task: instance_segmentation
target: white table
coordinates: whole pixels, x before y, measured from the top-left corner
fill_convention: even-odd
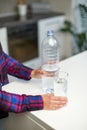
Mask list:
[[[65,107],[58,110],[52,111],[43,110],[39,111],[29,112],[24,113],[25,117],[28,119],[32,118],[30,119],[41,128],[40,129],[41,130],[79,130],[87,130],[87,51],[86,51],[60,62],[60,67],[62,68],[69,73],[68,88],[68,103]],[[41,84],[41,80],[37,80],[33,79],[31,81],[27,82],[23,82],[21,81],[17,82],[4,86],[3,89],[7,91],[12,92],[20,93],[20,94],[24,93],[28,94],[29,92],[31,95],[33,90],[33,94],[42,93]],[[32,130],[36,129],[35,128],[30,129]],[[14,84],[16,83],[17,85],[15,86]],[[39,129],[38,127],[37,130],[40,130]],[[13,88],[12,85],[12,84],[13,84]]]

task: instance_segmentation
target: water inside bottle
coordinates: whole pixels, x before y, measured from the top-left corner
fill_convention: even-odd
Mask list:
[[[42,77],[42,84],[43,92],[46,93],[52,93],[54,90],[54,78],[55,74],[58,70],[58,68],[55,64],[54,67],[52,64],[52,66],[47,64],[45,65],[43,65],[42,68],[44,72],[43,76]]]

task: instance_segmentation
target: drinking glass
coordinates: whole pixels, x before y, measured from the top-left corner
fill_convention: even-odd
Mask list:
[[[54,95],[57,96],[67,96],[67,87],[68,77],[68,73],[64,71],[58,71],[60,72],[56,73],[54,81]]]

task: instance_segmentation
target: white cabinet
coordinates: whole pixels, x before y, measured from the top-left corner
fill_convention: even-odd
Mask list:
[[[2,45],[4,51],[8,54],[8,45],[7,32],[7,28],[6,27],[2,27],[1,29],[0,27],[0,41]]]
[[[43,38],[45,38],[46,35],[48,30],[53,30],[55,33],[57,38],[58,38],[60,45],[61,47],[62,45],[61,46],[62,42],[62,38],[60,38],[60,35],[58,33],[59,30],[63,25],[65,17],[64,15],[59,15],[61,16],[57,16],[49,18],[42,19],[38,21],[38,38],[39,52],[39,56],[41,56],[41,46]],[[62,59],[62,55],[64,54],[61,54],[60,57],[60,59]],[[64,53],[64,49],[63,52],[61,53]]]
[[[37,40],[38,38],[38,54],[39,52],[38,56],[39,54],[38,58],[32,60],[25,63],[24,64],[28,66],[35,68],[34,69],[39,67],[41,66],[40,62],[41,63],[40,59],[41,61],[41,51],[42,53],[41,47],[42,41],[45,37],[47,33],[48,30],[53,30],[55,32],[56,36],[58,39],[61,47],[60,48],[60,59],[61,59],[67,54],[65,54],[67,51],[66,52],[67,46],[65,48],[65,40],[64,42],[65,38],[64,40],[65,37],[58,32],[59,30],[63,25],[65,18],[65,16],[63,15],[57,15],[59,16],[55,16],[51,17],[38,20],[38,28],[37,26],[38,30],[38,33],[37,31],[38,35],[36,36],[38,36]]]

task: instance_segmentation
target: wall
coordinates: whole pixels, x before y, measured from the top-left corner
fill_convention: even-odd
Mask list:
[[[70,18],[71,8],[71,0],[43,0],[41,1],[48,2],[52,5],[51,6],[53,11],[60,12],[64,12],[68,18],[69,16]]]
[[[39,1],[45,2],[49,2],[50,3],[52,8],[50,8],[54,11],[60,12],[64,12],[68,18],[69,16],[70,18],[71,8],[71,0],[26,0],[26,4],[27,2],[28,4],[35,1],[36,2],[41,2]],[[16,10],[17,4],[17,0],[0,0],[0,15],[13,14]]]
[[[16,13],[17,9],[17,2],[19,1],[15,0],[0,0],[0,16],[12,15],[12,14]],[[40,2],[42,0],[26,0],[27,5],[28,4],[35,1],[36,2]]]
[[[13,0],[0,0],[0,16],[1,16],[9,14],[13,14],[15,10],[17,1]]]

